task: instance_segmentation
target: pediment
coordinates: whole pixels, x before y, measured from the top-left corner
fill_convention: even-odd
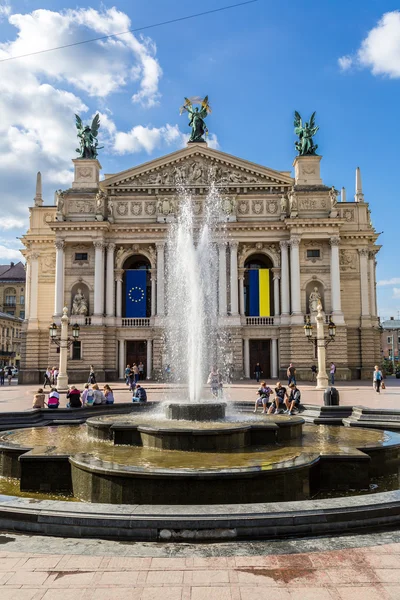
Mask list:
[[[207,187],[213,179],[217,187],[226,188],[242,188],[255,189],[285,187],[292,186],[294,181],[288,172],[280,172],[207,147],[206,144],[190,144],[186,148],[114,175],[107,175],[101,186],[114,193],[118,190],[122,191],[146,189],[173,189],[180,180],[185,187],[194,188]]]

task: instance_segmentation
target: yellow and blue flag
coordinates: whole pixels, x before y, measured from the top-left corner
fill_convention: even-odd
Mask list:
[[[270,269],[250,269],[248,273],[249,277],[249,316],[270,316]]]
[[[146,317],[146,295],[147,273],[145,270],[126,270],[126,293],[125,304],[126,308],[125,312],[127,317]]]

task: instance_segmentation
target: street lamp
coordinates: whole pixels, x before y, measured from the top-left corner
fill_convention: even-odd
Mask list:
[[[304,330],[306,338],[309,342],[313,344],[317,351],[318,365],[317,384],[316,389],[325,389],[328,384],[328,379],[326,371],[326,347],[335,339],[336,333],[336,326],[331,318],[329,321],[328,328],[328,336],[325,338],[324,331],[324,317],[321,303],[319,302],[317,309],[316,323],[317,327],[316,337],[313,337],[313,328],[310,321],[310,316],[307,316],[306,323],[304,326]]]
[[[67,361],[68,355],[68,349],[74,341],[79,338],[80,328],[76,322],[72,328],[72,339],[68,335],[68,324],[69,326],[68,310],[65,306],[63,310],[63,315],[61,318],[61,329],[60,336],[58,336],[58,329],[56,324],[52,323],[49,328],[49,335],[52,343],[56,344],[60,348],[59,367],[59,372],[57,380],[57,389],[64,391],[68,389]]]

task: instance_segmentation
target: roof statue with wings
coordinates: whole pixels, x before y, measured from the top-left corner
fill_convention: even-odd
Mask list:
[[[80,141],[80,147],[75,150],[80,154],[79,158],[92,159],[96,159],[98,154],[98,150],[102,148],[98,146],[98,141],[97,137],[100,125],[100,119],[99,114],[96,114],[92,121],[91,127],[88,125],[84,126],[79,115],[75,115],[76,119],[76,125],[78,132],[77,136]]]
[[[294,117],[295,134],[300,138],[295,143],[296,150],[298,151],[299,156],[312,155],[316,155],[316,151],[318,147],[313,141],[313,137],[318,132],[319,127],[315,125],[315,119],[316,111],[311,116],[309,122],[305,122],[303,126],[301,115],[295,110]]]
[[[197,97],[185,98],[185,103],[180,109],[180,115],[184,112],[188,112],[189,122],[189,126],[192,130],[189,140],[191,143],[205,142],[203,136],[209,134],[204,120],[211,111],[208,100],[208,95],[203,99]],[[201,108],[198,107],[194,108],[192,104],[199,104]]]

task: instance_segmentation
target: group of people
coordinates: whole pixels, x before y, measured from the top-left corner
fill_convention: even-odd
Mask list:
[[[257,408],[261,405],[263,409],[262,413],[275,414],[286,414],[290,416],[299,410],[301,398],[301,393],[294,381],[289,384],[289,394],[285,387],[278,381],[274,391],[264,382],[262,382],[260,388],[258,389],[254,412],[257,412]]]
[[[8,385],[10,386],[12,381],[13,373],[12,367],[10,366],[6,367],[2,366],[0,368],[0,385],[3,386],[5,385],[5,378],[7,375]]]
[[[128,364],[125,369],[125,380],[126,384],[132,391],[136,388],[138,381],[144,379],[144,365],[141,361],[137,364],[133,363],[132,367]]]

